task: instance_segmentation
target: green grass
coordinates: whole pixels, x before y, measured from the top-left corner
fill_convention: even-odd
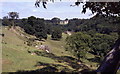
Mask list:
[[[51,52],[58,56],[69,56],[73,55],[69,52],[65,51],[65,38],[68,36],[65,34],[61,35],[64,37],[59,41],[57,41],[51,40],[51,38],[49,34],[48,38],[45,43],[42,44],[48,45],[51,49]]]
[[[2,51],[3,67],[3,71],[8,71],[6,72],[11,71],[23,70],[28,69],[36,69],[34,66],[37,62],[38,61],[49,63],[53,63],[55,61],[52,59],[40,56],[34,55],[29,54],[27,51],[28,50],[37,50],[33,47],[30,47],[24,44],[24,41],[19,38],[18,35],[17,35],[11,31],[7,30],[8,29],[3,28],[3,32],[5,35],[5,37],[3,37],[3,40],[6,44],[3,43],[2,47]]]
[[[52,63],[57,64],[61,64],[66,65],[63,63],[59,63],[55,62],[55,60],[50,58],[41,56],[33,55],[32,55],[26,51],[28,50],[33,51],[38,49],[34,48],[36,47],[28,46],[25,44],[24,43],[26,39],[27,38],[21,37],[22,36],[16,34],[14,31],[10,30],[7,29],[7,27],[3,27],[2,30],[5,35],[2,40],[3,44],[2,42],[2,57],[3,65],[2,63],[3,67],[2,65],[3,69],[2,68],[3,72],[11,72],[21,70],[33,70],[38,68],[33,66],[36,65],[37,62]],[[58,56],[68,56],[72,55],[70,53],[65,51],[64,48],[65,42],[64,44],[64,39],[63,39],[60,41],[54,41],[50,39],[50,35],[44,44],[48,45],[51,49],[51,53],[53,53]],[[64,36],[66,35],[62,35]],[[62,37],[64,38],[66,37]]]
[[[41,50],[39,50],[32,46],[27,46],[27,45],[23,43],[28,40],[28,39],[24,37],[25,36],[32,38],[34,38],[34,36],[31,36],[23,32],[22,30],[18,29],[16,30],[18,34],[12,30],[8,30],[7,27],[2,27],[2,30],[5,35],[2,40],[2,57],[3,65],[2,63],[3,67],[2,65],[3,69],[2,67],[3,72],[12,72],[20,70],[32,70],[39,69],[39,67],[35,67],[35,66],[37,63],[38,62],[47,63],[51,65],[52,64],[56,65],[60,65],[62,66],[57,66],[58,69],[61,70],[65,67],[71,70],[76,70],[72,68],[73,67],[69,65],[68,62],[57,62],[59,61],[50,57],[46,57],[41,55],[40,56],[36,55],[30,55],[32,54],[28,53],[28,49],[30,51],[37,51],[44,52]],[[62,35],[62,39],[59,41],[57,41],[51,40],[51,36],[49,34],[47,40],[45,40],[45,42],[40,41],[42,42],[37,43],[38,45],[42,43],[44,44],[42,45],[46,45],[50,48],[50,52],[56,56],[58,57],[65,56],[70,56],[75,58],[75,56],[71,55],[73,54],[65,50],[65,40],[68,35],[67,35],[63,33]],[[87,61],[89,60],[83,59],[81,60],[86,63],[83,63],[89,66],[92,65],[96,65],[96,63],[92,62]],[[87,53],[87,58],[94,58],[94,55]],[[24,35],[24,36],[20,36],[19,33],[25,34]],[[96,69],[97,68],[93,66],[92,69]],[[44,55],[48,55],[48,56],[50,55],[46,54]]]
[[[32,46],[27,46],[27,45],[23,43],[28,40],[28,39],[17,34],[13,31],[12,30],[8,30],[7,27],[2,27],[2,31],[5,35],[2,39],[2,63],[3,61],[2,67],[2,71],[5,72],[14,72],[20,70],[35,70],[40,68],[41,67],[36,67],[34,66],[38,63],[37,62],[47,63],[51,65],[52,64],[56,65],[60,65],[62,66],[58,66],[56,67],[60,70],[64,69],[64,66],[69,69],[73,71],[74,69],[75,71],[75,69],[71,67],[71,66],[67,64],[69,62],[61,62],[61,63],[57,61],[57,60],[50,57],[39,56],[37,55],[30,55],[32,54],[28,53],[28,49],[30,51],[37,51],[44,52],[41,50],[39,50]],[[60,57],[61,56],[67,56],[76,57],[72,55],[73,54],[67,51],[65,51],[65,40],[67,36],[66,34],[62,34],[63,36],[61,40],[59,41],[57,41],[51,40],[51,36],[49,35],[48,34],[48,39],[43,42],[42,41],[43,45],[49,45],[47,46],[51,49],[50,52],[56,56]],[[97,63],[88,61],[87,59],[81,59],[84,63],[84,64],[88,66],[92,69],[97,69],[96,65],[99,63]],[[22,33],[26,36],[34,38],[33,37],[35,36],[31,36],[18,29],[17,32]],[[94,55],[93,55],[89,53],[86,54],[87,58],[94,58]],[[120,71],[119,69],[117,74],[119,74],[120,72]],[[89,66],[93,65],[92,66],[92,67]],[[42,42],[38,43],[39,44]],[[45,55],[47,55],[46,53]]]

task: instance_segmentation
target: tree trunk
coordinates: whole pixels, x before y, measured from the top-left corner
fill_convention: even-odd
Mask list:
[[[120,66],[120,37],[115,43],[112,48],[112,49],[105,57],[102,63],[98,68],[96,71],[99,72],[109,72],[113,74],[116,74],[117,71]]]
[[[12,19],[12,28],[15,29],[15,26],[14,19]]]

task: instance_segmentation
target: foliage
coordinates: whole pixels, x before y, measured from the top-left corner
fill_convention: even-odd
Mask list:
[[[75,2],[75,5],[79,6],[81,4],[79,3],[83,3],[83,8],[82,13],[86,13],[86,10],[89,9],[91,10],[93,14],[96,13],[96,15],[104,15],[104,17],[109,16],[120,16],[120,1],[118,2],[109,2],[108,0],[105,2],[95,2],[97,1],[93,2],[88,2],[91,0],[89,0],[84,3],[85,2],[79,2],[79,0],[76,1],[78,2]],[[119,64],[120,58],[119,60],[120,53],[118,52],[120,52],[119,48],[120,44],[120,36],[119,37],[119,38],[116,42],[114,46],[114,47],[110,53],[109,51],[109,53],[105,58],[103,61],[103,62],[97,70],[97,72],[110,72],[116,74],[117,70],[119,69],[120,63]],[[43,0],[37,0],[36,3],[38,5],[35,5],[39,7],[39,3],[42,1],[44,8],[46,8],[46,1],[45,4]],[[107,45],[107,43],[102,44],[99,46],[103,46],[104,48],[108,48],[106,47]],[[119,31],[117,31],[119,35],[120,35],[120,29],[117,30]],[[105,29],[107,32],[107,29],[106,28],[102,28]],[[108,30],[108,34],[110,33]],[[119,22],[120,24],[119,20],[117,23]],[[111,56],[112,54],[112,58]],[[115,52],[112,52],[113,51]]]
[[[60,40],[62,37],[62,32],[60,28],[57,27],[53,29],[52,32],[51,38],[54,40]]]
[[[83,6],[83,11],[81,12],[85,13],[88,8],[92,11],[93,14],[96,13],[98,14],[93,18],[89,20],[82,20],[76,19],[71,22],[66,26],[64,27],[67,27],[67,30],[73,30],[79,33],[76,33],[67,38],[66,41],[69,43],[67,43],[70,47],[71,49],[69,50],[73,50],[78,58],[85,58],[85,55],[88,51],[95,55],[99,55],[97,56],[101,57],[105,56],[108,51],[113,44],[113,42],[117,39],[118,35],[115,33],[119,31],[119,20],[116,21],[116,17],[114,22],[114,20],[110,19],[105,19],[101,18],[97,19],[95,18],[99,16],[97,15],[105,14],[104,17],[107,15],[108,16],[113,15],[111,16],[115,16],[115,14],[119,16],[120,14],[120,2],[86,2]],[[25,32],[30,33],[28,34],[34,35],[40,39],[41,40],[42,38],[46,39],[47,37],[47,33],[52,34],[48,32],[51,31],[53,35],[51,36],[54,38],[56,38],[57,35],[58,39],[60,37],[59,32],[54,31],[54,28],[46,28],[46,25],[44,20],[40,19],[39,20],[35,17],[32,16],[27,19],[27,22],[25,19],[24,22],[26,24],[22,24],[22,26],[25,30]],[[15,13],[14,15],[12,11],[10,18],[11,20],[15,19]],[[46,7],[47,2],[42,2],[42,3],[45,9]],[[34,4],[39,7],[39,4],[41,0],[37,0],[39,1]],[[76,3],[74,4],[78,6],[81,3],[79,2],[74,2]],[[58,25],[56,21],[55,21],[51,24],[56,24]],[[7,23],[8,23],[8,21],[4,21]],[[11,23],[14,25],[14,22]],[[16,19],[18,17],[17,15]],[[50,23],[49,26],[51,26]],[[11,52],[10,49],[9,52]],[[21,55],[22,57],[24,56],[22,55]],[[24,53],[26,54],[25,51]],[[53,1],[55,0],[51,0]],[[112,20],[112,22],[110,21]],[[53,29],[53,33],[52,31]],[[6,54],[5,52],[4,54]],[[13,56],[12,54],[11,56]],[[19,60],[21,60],[20,58]],[[107,21],[109,22],[106,22]],[[101,23],[102,22],[104,23]],[[26,26],[23,26],[24,25]],[[73,26],[74,25],[76,26]],[[82,32],[79,32],[80,31]]]
[[[107,2],[86,2],[83,6],[83,11],[81,12],[86,13],[86,9],[88,9],[89,8],[92,12],[93,14],[96,13],[99,15],[102,14],[108,15],[106,16],[113,15],[114,16],[116,14],[120,15],[119,13],[120,13],[119,9],[120,11],[120,2],[109,2],[105,1]]]
[[[88,35],[81,32],[77,32],[79,33],[76,33],[72,35],[67,37],[66,39],[67,45],[71,48],[68,50],[74,51],[76,56],[79,58],[83,58],[84,57],[85,59],[85,53],[89,51],[90,47],[89,49],[89,46],[91,42],[90,43],[91,39],[90,41],[91,37],[91,36]]]
[[[89,52],[95,55],[97,55],[102,58],[101,59],[102,61],[103,56],[107,55],[106,54],[110,49],[113,44],[113,42],[117,39],[118,35],[117,33],[119,30],[119,22],[117,23],[115,22],[119,20],[119,18],[113,17],[115,18],[108,16],[110,17],[105,18],[102,16],[94,16],[93,18],[89,19],[78,19],[76,18],[70,19],[68,24],[63,26],[63,25],[58,24],[60,20],[59,18],[54,18],[50,20],[45,20],[41,18],[37,18],[33,16],[19,20],[17,24],[23,28],[24,28],[25,32],[32,35],[36,36],[39,40],[43,39],[47,39],[47,34],[50,34],[53,41],[54,40],[60,40],[62,37],[62,32],[69,30],[67,31],[79,32],[77,33],[76,33],[66,39],[71,49],[74,49],[74,52],[72,51],[77,57],[81,58],[85,58],[85,53],[89,51],[87,50],[91,50]],[[6,19],[3,19],[3,21],[6,21]],[[86,40],[88,41],[83,41]],[[76,45],[75,43],[76,40]],[[80,51],[83,50],[85,51]],[[77,35],[78,33],[78,37]],[[8,21],[9,23],[9,20]],[[106,22],[107,21],[109,22]]]
[[[67,44],[70,48],[68,49],[73,52],[74,52],[75,56],[76,54],[78,58],[83,58],[87,55],[84,55],[88,52],[91,53],[95,55],[101,59],[100,62],[103,58],[111,48],[111,47],[114,43],[115,41],[118,37],[118,35],[114,35],[113,37],[113,35],[109,35],[105,34],[95,33],[91,35],[89,33],[87,34],[88,33],[79,32],[77,33],[76,33],[72,35],[67,37],[66,40]]]
[[[34,27],[36,32],[35,31],[35,36],[41,40],[42,38],[47,39],[47,37],[46,26],[44,20],[45,19],[41,19],[37,18],[37,21]]]
[[[2,25],[7,26],[9,25],[12,26],[12,24],[9,20],[8,16],[4,16],[3,18]]]
[[[9,19],[15,19],[19,18],[19,13],[15,12],[10,12],[8,13]]]
[[[111,2],[108,0],[109,1],[100,2],[102,1],[95,2],[97,1],[93,2],[90,2],[92,1],[88,0],[84,2],[82,1],[84,0],[77,0],[75,3],[75,5],[70,5],[73,6],[79,6],[81,3],[83,6],[83,8],[82,13],[86,13],[87,8],[88,9],[91,10],[93,14],[96,13],[98,15],[103,15],[103,13],[106,17],[106,15],[109,16],[109,15],[116,16],[116,15],[120,16],[120,1],[118,2]],[[43,7],[46,8],[48,7],[46,7],[47,1],[48,1],[52,1],[53,2],[57,0],[48,0],[46,1],[42,0],[36,0],[35,6],[38,7],[40,7],[40,3],[42,3]]]
[[[19,18],[19,13],[15,12],[10,12],[9,11],[8,16],[4,16],[3,18],[3,22],[1,23],[4,25],[9,25],[11,28],[11,26],[15,27],[16,23],[15,25],[15,19]]]
[[[118,32],[120,30],[119,27],[120,27],[118,20],[120,19],[115,17],[110,17],[110,16],[105,18],[102,16],[95,16],[90,19],[70,19],[68,24],[64,26],[66,27],[63,27],[67,30],[71,30],[75,32],[80,32],[78,31],[87,32],[95,32],[105,34],[110,34],[112,32]],[[117,22],[118,22],[118,23],[114,23]]]
[[[25,32],[29,33],[27,34],[35,35],[39,40],[43,39],[47,39],[46,25],[45,24],[44,19],[37,18],[33,16],[29,17],[27,18],[29,19],[22,19],[22,21],[24,25],[25,26],[21,26],[24,28]]]
[[[60,20],[60,18],[55,17],[51,19],[52,23],[55,25],[59,24]]]
[[[115,36],[104,34],[97,33],[95,34],[94,35],[91,42],[92,42],[91,49],[93,50],[91,52],[95,55],[101,56],[100,57],[101,60],[99,61],[102,61],[104,56],[109,52],[107,51],[111,51],[110,50],[113,45],[115,41],[118,37],[119,36]]]

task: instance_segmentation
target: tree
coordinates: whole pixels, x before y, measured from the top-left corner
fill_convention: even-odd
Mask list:
[[[92,40],[91,36],[81,32],[78,32],[72,35],[67,37],[66,40],[67,43],[66,44],[71,48],[67,48],[72,52],[73,50],[74,55],[76,55],[78,59],[83,58],[87,57],[86,56],[86,53],[90,50],[89,46],[91,45],[91,38]]]
[[[92,11],[93,15],[95,13],[97,13],[97,15],[113,16],[120,16],[120,2],[86,2],[86,3],[83,8],[83,11],[81,12],[85,13],[87,8],[88,8]],[[97,70],[97,72],[111,72],[115,74],[116,74],[117,71],[120,65],[119,61],[120,63],[120,47],[119,49],[120,45],[120,38],[118,38],[118,39],[115,43],[115,44],[112,49],[105,57],[102,64],[100,66]],[[119,29],[118,31],[120,31]]]
[[[36,32],[35,36],[40,40],[45,39],[47,39],[47,34],[46,34],[43,32]]]
[[[34,35],[35,33],[35,29],[29,24],[24,24],[24,27],[23,27],[26,33],[31,34],[29,35]]]
[[[8,16],[4,16],[3,18],[2,25],[7,26],[9,26],[7,25],[11,26],[11,22],[9,21]]]
[[[84,0],[77,0],[75,3],[75,5],[70,5],[73,6],[79,6],[82,2],[83,4],[83,8],[82,13],[86,13],[87,8],[88,9],[91,10],[93,14],[96,13],[97,15],[102,14],[100,15],[104,14],[108,16],[109,15],[117,16],[114,14],[118,14],[116,15],[120,16],[120,1],[116,2],[109,2],[109,0],[107,0],[103,2],[98,2],[100,1],[96,2],[90,2],[90,0],[88,0],[85,2],[82,1]],[[35,6],[38,7],[40,7],[40,5],[38,4],[42,3],[44,8],[46,8],[47,1],[49,1],[55,2],[54,1],[56,0],[50,0],[44,1],[46,0],[36,0]],[[61,1],[63,0],[59,0]]]
[[[36,21],[36,17],[32,16],[31,16],[29,17],[28,18],[28,22],[27,20],[28,24],[29,24],[33,27],[34,26]]]
[[[92,51],[94,54],[95,55],[99,56],[100,60],[101,61],[102,61],[104,57],[108,52],[109,51],[110,51],[111,46],[114,44],[113,41],[114,43],[117,38],[117,35],[116,37],[114,36],[105,34],[95,33],[92,38],[91,44],[93,44],[89,47],[93,50]]]
[[[54,25],[58,25],[60,23],[60,19],[56,17],[52,18],[51,20]]]
[[[96,13],[98,15],[103,15],[103,14],[107,16],[112,15],[113,17],[116,13],[119,17],[120,15],[120,2],[108,2],[110,1],[102,2],[88,2],[90,1],[86,2],[83,6],[83,11],[81,12],[85,13],[87,11],[85,10],[89,8],[92,12],[93,14]],[[79,3],[80,5],[80,2]]]
[[[51,21],[52,20],[46,20],[45,22],[46,26],[46,30],[47,34],[51,35],[52,34],[52,30],[53,24]]]
[[[37,18],[34,26],[35,30],[35,36],[41,40],[42,39],[47,39],[47,32],[45,23],[44,19]]]
[[[28,34],[35,35],[35,28],[34,28],[36,17],[32,16],[31,16],[29,17],[27,18],[29,19],[22,19],[22,21],[24,25],[24,27],[23,27],[26,33],[27,32]]]
[[[52,30],[52,35],[51,36],[52,40],[60,40],[62,37],[62,32],[60,28],[56,27],[55,26]]]
[[[111,2],[108,1],[104,2],[87,2],[83,4],[83,11],[81,12],[86,13],[86,9],[90,8],[89,9],[92,11],[93,15],[95,13],[98,15],[110,16],[110,15],[114,16],[118,15],[116,16],[120,16],[120,2]],[[110,54],[107,54],[107,55],[103,61],[103,62],[98,69],[97,72],[107,72],[105,71],[110,72],[116,73],[120,65],[119,61],[120,63],[120,47],[119,49],[120,45],[120,37],[119,37],[114,46],[113,45],[113,49],[108,53]],[[39,3],[43,0],[37,0],[35,4],[35,5],[39,7]],[[79,0],[76,2],[75,1],[75,5],[78,5],[76,6],[81,5],[79,4],[84,2],[79,2]],[[42,3],[43,3],[44,8],[46,8],[46,2],[43,1]],[[120,32],[117,33],[120,34]],[[55,0],[51,0],[53,1]]]
[[[15,28],[15,24],[14,20],[18,18],[19,18],[19,13],[15,12],[9,12],[8,15],[10,20],[11,20],[13,28]]]
[[[120,54],[120,47],[119,49],[120,45],[120,39],[118,39],[115,43],[113,47],[112,48],[112,49],[105,57],[102,63],[98,69],[97,68],[97,72],[109,72],[113,74],[116,74],[117,71],[120,65],[119,66]]]
[[[39,40],[46,39],[47,39],[47,34],[46,25],[44,19],[40,18],[37,18],[33,16],[29,16],[31,17],[28,17],[28,19],[22,19],[22,24],[25,24],[21,27],[23,27],[26,33],[27,32],[29,34],[36,36]]]

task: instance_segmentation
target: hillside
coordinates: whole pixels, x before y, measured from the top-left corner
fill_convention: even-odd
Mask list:
[[[26,44],[25,43],[28,39],[26,38],[30,37],[33,38],[33,36],[31,36],[25,33],[18,27],[15,31],[11,30],[8,30],[8,27],[2,27],[2,31],[4,35],[4,37],[2,37],[2,71],[4,72],[8,72],[25,71],[37,70],[39,69],[41,71],[48,71],[55,68],[56,71],[57,69],[57,72],[65,71],[66,72],[76,72],[80,71],[84,69],[93,69],[93,70],[97,68],[97,63],[93,62],[91,62],[85,59],[81,59],[82,61],[83,62],[78,61],[70,52],[66,51],[65,50],[65,38],[68,36],[65,34],[63,34],[63,38],[59,41],[57,41],[51,40],[50,34],[45,42],[42,41],[43,45],[47,45],[49,46],[51,50],[50,53],[48,53],[42,50],[38,50],[35,46],[29,46]],[[88,53],[87,56],[87,58],[93,58],[94,56]],[[39,42],[35,44],[39,44],[38,45],[42,42]],[[28,53],[28,51],[32,52],[33,53]],[[34,53],[36,54],[31,54]]]
[[[2,68],[3,72],[11,72],[27,70],[27,71],[32,70],[34,70],[44,68],[50,66],[54,67],[58,69],[58,72],[62,70],[63,70],[67,71],[68,68],[68,71],[75,71],[81,70],[85,68],[89,69],[88,68],[85,64],[84,66],[84,64],[80,65],[80,61],[79,63],[76,59],[70,52],[66,51],[65,50],[64,45],[65,47],[65,38],[68,36],[65,34],[63,34],[63,39],[62,37],[61,41],[54,41],[50,39],[50,36],[48,36],[48,39],[44,42],[42,42],[44,45],[48,45],[49,46],[51,50],[50,53],[48,53],[42,50],[39,50],[33,46],[29,46],[26,44],[25,43],[28,39],[27,40],[26,36],[29,37],[34,37],[32,36],[31,36],[23,32],[21,29],[17,28],[16,30],[11,30],[7,28],[9,27],[2,27],[2,29],[4,36],[2,40],[2,59],[3,65],[2,63],[3,67],[2,65],[3,69]],[[33,52],[31,53],[27,53],[29,52],[27,51]],[[40,44],[41,42],[38,43],[35,44]],[[32,53],[36,53],[33,55]]]

